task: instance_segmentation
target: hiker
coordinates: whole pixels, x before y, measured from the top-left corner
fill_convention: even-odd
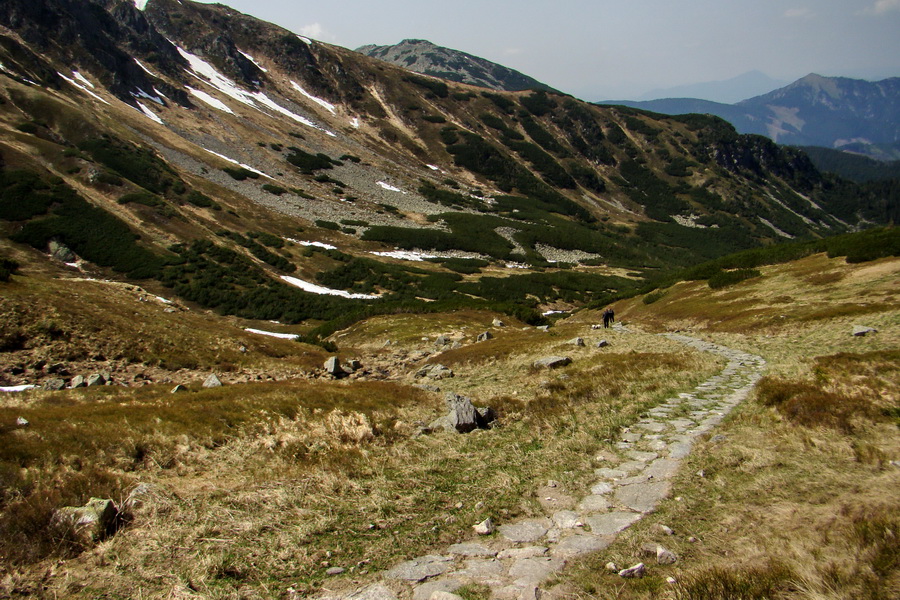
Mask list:
[[[603,324],[604,328],[609,328],[611,319],[611,310],[612,309],[608,308],[602,313]]]

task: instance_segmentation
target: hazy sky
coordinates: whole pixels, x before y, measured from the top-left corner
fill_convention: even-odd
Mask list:
[[[656,88],[728,79],[755,69],[774,78],[790,82],[814,71],[822,75],[877,79],[900,75],[900,0],[456,0],[433,3],[416,0],[221,0],[231,7],[313,38],[353,49],[365,44],[391,45],[409,37],[423,39],[507,65],[554,87],[587,100],[629,99]]]

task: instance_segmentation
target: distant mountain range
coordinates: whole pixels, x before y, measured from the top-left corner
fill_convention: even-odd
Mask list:
[[[651,90],[637,99],[641,101],[647,101],[665,98],[698,98],[720,103],[730,104],[771,91],[787,84],[789,82],[772,78],[758,70],[754,70],[723,81],[712,81]]]
[[[698,113],[718,116],[732,123],[739,132],[764,135],[781,144],[807,146],[820,146],[851,151],[881,160],[894,160],[900,158],[900,78],[891,78],[876,82],[811,74],[783,88],[733,104],[725,104],[690,98],[673,98],[639,102],[633,101],[604,101],[599,104],[617,104],[669,115]]]
[[[389,62],[412,71],[453,81],[501,91],[519,91],[533,89],[553,90],[551,87],[515,70],[467,53],[439,46],[426,40],[406,39],[395,45],[380,46],[368,45],[355,49],[360,53]]]

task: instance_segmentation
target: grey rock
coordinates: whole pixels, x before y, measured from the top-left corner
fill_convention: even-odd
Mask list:
[[[571,511],[563,510],[565,511],[559,511],[553,514],[551,518],[554,524],[560,529],[572,529],[580,525],[580,519],[578,513]]]
[[[50,255],[61,262],[68,263],[74,262],[77,258],[76,254],[64,244],[56,240],[51,240],[48,245],[48,250]]]
[[[50,391],[57,391],[61,390],[65,388],[66,384],[65,380],[61,378],[48,378],[42,385],[43,389]]]
[[[29,421],[23,417],[19,416],[21,417],[17,417],[16,421],[16,425],[19,427],[26,427],[30,425]]]
[[[335,377],[339,377],[345,374],[340,364],[339,358],[336,356],[332,356],[327,359],[324,364],[324,368],[327,374]]]
[[[603,468],[598,468],[594,470],[595,475],[609,479],[615,480],[624,478],[627,474],[624,470],[618,469],[614,469],[605,467]]]
[[[352,359],[347,362],[347,368],[354,372],[355,372],[362,368],[361,362],[357,359]]]
[[[677,561],[677,557],[674,553],[660,545],[656,546],[656,556],[657,564],[664,565],[668,565],[673,564]]]
[[[435,346],[441,347],[449,345],[451,341],[449,337],[445,335],[441,335],[436,338],[435,342]]]
[[[596,345],[597,348],[602,348],[607,347],[610,345],[608,341],[604,339],[597,342]]]
[[[177,384],[169,393],[174,394],[188,391],[188,388],[180,384]]]
[[[434,363],[436,364],[432,364],[426,365],[416,372],[415,377],[420,378],[426,378],[434,380],[438,380],[455,377],[453,371],[444,365]]]
[[[458,595],[451,592],[440,590],[436,590],[430,595],[429,600],[463,600],[463,597]]]
[[[498,551],[492,550],[481,544],[475,543],[462,543],[452,545],[448,548],[448,552],[451,554],[468,557],[495,557]]]
[[[95,373],[88,376],[86,383],[87,387],[100,386],[106,384],[107,380],[102,374]]]
[[[607,494],[613,490],[613,486],[607,482],[598,482],[591,487],[591,495],[600,495]]]
[[[680,461],[672,458],[659,458],[650,463],[643,473],[649,477],[658,480],[671,478],[675,475],[680,465]]]
[[[472,431],[478,427],[479,415],[469,399],[463,396],[451,393],[448,393],[445,397],[445,402],[448,408],[448,414],[432,424],[433,428],[442,427],[447,430],[453,430],[462,433],[466,433]]]
[[[541,326],[537,326],[536,329],[540,331],[547,332],[549,331],[549,325],[543,325]]]
[[[578,504],[577,508],[581,513],[586,514],[604,512],[608,510],[610,504],[607,497],[600,495],[588,495]]]
[[[674,531],[669,527],[663,524],[655,524],[652,529],[657,532],[661,533],[665,535],[670,536],[674,535]]]
[[[625,578],[642,578],[646,573],[646,568],[643,563],[639,563],[631,567],[620,571],[619,570],[618,576]]]
[[[639,513],[619,511],[592,516],[588,516],[584,518],[585,523],[591,528],[591,532],[597,535],[613,535],[625,529],[640,519],[641,515]]]
[[[79,507],[63,507],[54,514],[53,522],[58,525],[73,527],[76,535],[84,542],[97,542],[113,532],[118,511],[112,499],[91,498],[86,505]]]
[[[397,600],[396,594],[383,584],[377,583],[369,586],[348,596],[346,600]]]
[[[606,570],[611,572],[616,573],[620,570],[616,563],[612,562],[607,562],[605,566]]]
[[[537,541],[545,536],[549,530],[552,524],[549,519],[543,518],[537,519],[529,519],[521,521],[517,523],[503,525],[499,527],[499,533],[508,540],[517,543],[531,543]]]
[[[651,461],[657,458],[658,454],[654,452],[647,452],[641,451],[634,450],[626,452],[626,455],[636,461],[645,462]]]
[[[214,374],[210,374],[203,383],[202,386],[204,388],[211,388],[222,387],[223,385],[219,378]]]
[[[486,518],[485,520],[473,526],[475,533],[479,535],[489,535],[493,533],[496,529],[493,522],[490,518]]]
[[[398,579],[415,582],[425,581],[424,580],[447,572],[452,565],[447,557],[426,556],[401,563],[383,574],[386,579]]]
[[[614,536],[603,536],[587,534],[578,534],[567,537],[560,541],[556,548],[556,554],[565,558],[581,555],[606,549],[615,540]]]
[[[435,592],[444,592],[451,593],[465,585],[465,581],[459,578],[451,577],[443,577],[441,578],[432,580],[421,584],[416,587],[413,592],[413,600],[430,600],[432,596]]]
[[[485,331],[477,336],[476,340],[477,342],[481,342],[486,341],[493,338],[494,337],[492,333],[488,331]]]
[[[345,572],[345,569],[341,567],[331,567],[326,570],[326,575],[332,576],[339,575]]]
[[[620,439],[626,442],[633,443],[640,441],[643,436],[642,434],[634,432],[628,432],[621,434]]]
[[[521,559],[545,556],[548,551],[548,547],[544,546],[527,546],[529,547],[507,549],[498,553],[497,558],[502,560],[505,559]]]
[[[580,337],[577,337],[567,341],[566,344],[571,345],[578,347],[584,347],[585,345],[584,339]]]
[[[504,322],[500,320],[495,318],[492,323],[492,326],[497,327],[504,327],[505,323]]]
[[[571,358],[562,356],[551,356],[539,359],[534,362],[533,366],[537,368],[545,368],[552,369],[562,367],[571,364],[572,360]]]
[[[497,560],[491,559],[470,559],[465,562],[465,568],[455,573],[460,576],[478,579],[496,579],[505,575],[505,567],[503,563]]]
[[[661,500],[662,500],[668,495],[670,488],[669,482],[665,481],[653,481],[645,483],[638,483],[631,485],[623,486],[617,489],[615,495],[615,500],[618,504],[633,510],[644,513],[648,513],[654,511]]]
[[[80,375],[76,375],[78,376],[73,377],[68,386],[72,389],[86,387],[86,382],[84,377]]]
[[[856,325],[853,329],[852,335],[859,337],[868,336],[866,335],[877,333],[877,329],[869,327]]]
[[[565,565],[565,561],[559,557],[536,557],[532,558],[519,559],[510,567],[509,576],[514,579],[514,583],[520,587],[525,587],[529,585],[536,585],[553,573],[559,570]]]

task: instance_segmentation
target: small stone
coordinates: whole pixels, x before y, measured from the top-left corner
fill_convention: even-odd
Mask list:
[[[440,590],[436,590],[430,595],[429,600],[463,600],[462,597],[454,593]]]
[[[706,475],[704,470],[702,469],[701,469],[696,472],[696,475],[701,478],[705,478]]]
[[[625,578],[642,578],[646,573],[646,568],[643,563],[639,563],[631,567],[620,571],[619,570],[618,576]]]
[[[576,337],[566,342],[567,344],[572,345],[578,347],[584,347],[585,345],[584,339],[580,337]]]
[[[504,322],[498,319],[494,319],[492,323],[492,326],[497,327],[502,327],[506,326]]]
[[[477,342],[481,342],[489,340],[493,338],[494,337],[492,333],[488,331],[485,331],[477,336],[477,339],[476,337]]]
[[[180,384],[178,384],[169,392],[172,394],[174,394],[188,391],[188,389],[184,386]]]
[[[102,374],[95,373],[88,376],[86,383],[87,387],[92,387],[96,386],[105,385],[107,380]]]
[[[345,374],[341,367],[339,359],[336,355],[328,358],[324,364],[324,368],[326,373],[334,377],[339,377]]]
[[[668,536],[674,535],[674,531],[669,527],[665,525],[661,524],[657,524],[652,528],[656,531]]]
[[[60,378],[51,378],[46,380],[43,384],[43,389],[50,391],[57,391],[61,390],[65,388],[66,384],[65,380]]]
[[[72,389],[86,387],[86,382],[84,377],[80,375],[76,375],[78,376],[73,377],[70,383],[69,387]]]
[[[860,326],[858,325],[853,328],[852,336],[861,337],[871,334],[877,333],[877,329],[865,326]]]
[[[215,374],[210,374],[207,378],[202,385],[203,388],[212,388],[221,387],[223,384]]]
[[[660,545],[658,545],[656,549],[656,556],[657,564],[664,565],[668,565],[673,564],[677,561],[677,557],[674,553]]]
[[[692,536],[691,536],[687,538],[687,541],[690,543],[695,543],[699,541],[696,537]]]
[[[332,576],[339,575],[345,572],[345,569],[341,567],[331,567],[326,570],[326,575]]]
[[[606,570],[617,574],[620,569],[614,562],[607,562],[605,566]]]
[[[607,347],[610,345],[608,341],[604,339],[597,342],[596,345],[597,348],[602,348]]]
[[[16,419],[16,425],[20,427],[26,427],[30,424],[28,420],[21,416]]]
[[[483,521],[473,526],[475,533],[479,535],[487,535],[491,534],[495,531],[495,527],[491,519],[488,518]]]
[[[677,582],[676,578],[670,576],[666,578],[666,582],[669,584],[673,584],[677,583]]]
[[[536,368],[545,368],[552,369],[562,367],[571,364],[572,360],[568,357],[558,356],[551,356],[536,360],[532,365]]]
[[[558,487],[559,483],[553,480],[548,480],[546,487],[553,488],[554,488]]]

